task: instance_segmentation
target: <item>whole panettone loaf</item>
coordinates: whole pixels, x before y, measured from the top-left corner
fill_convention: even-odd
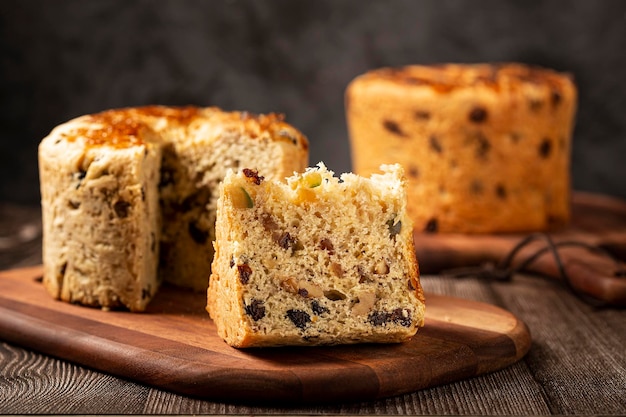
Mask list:
[[[369,72],[353,80],[346,92],[346,110],[355,172],[364,175],[375,171],[381,163],[401,163],[406,169],[408,180],[409,211],[417,229],[429,232],[494,233],[550,230],[567,224],[570,216],[570,176],[569,169],[571,141],[576,105],[576,88],[569,75],[544,69],[515,64],[489,65],[485,64],[465,65],[448,64],[436,66],[414,66],[381,69]]]
[[[150,106],[107,111],[77,118],[55,128],[39,145],[39,157],[44,235],[43,243],[44,285],[53,296],[71,302],[110,308],[123,307],[136,311],[144,310],[163,279],[178,285],[204,291],[207,287],[212,257],[217,186],[228,170],[247,165],[262,170],[271,178],[282,179],[296,171],[301,171],[308,165],[308,142],[299,132],[276,115],[254,115],[211,108]]]
[[[424,303],[414,251],[411,220],[406,216],[406,194],[402,168],[398,165],[382,167],[384,173],[365,178],[352,174],[344,174],[338,179],[321,164],[303,174],[290,177],[287,184],[272,181],[249,169],[227,175],[220,188],[216,227],[215,256],[209,285],[207,309],[216,325],[220,336],[234,347],[340,344],[367,342],[402,342],[412,337],[424,321]]]

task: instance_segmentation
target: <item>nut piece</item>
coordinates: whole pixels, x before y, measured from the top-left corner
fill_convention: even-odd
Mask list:
[[[298,285],[294,279],[290,277],[288,277],[280,282],[280,284],[281,288],[288,292],[293,294],[297,294],[298,292]]]
[[[382,260],[378,261],[374,268],[374,272],[377,274],[381,275],[385,275],[389,273],[389,266],[385,260],[381,259]]]
[[[304,292],[299,292],[304,289],[306,293],[305,298],[319,298],[324,296],[323,290],[318,286],[309,282],[301,279],[298,283],[298,291],[300,294],[304,294]]]
[[[370,312],[374,305],[376,300],[376,295],[371,292],[363,292],[358,295],[358,303],[355,304],[352,309],[352,314],[354,315],[361,316],[366,314]]]

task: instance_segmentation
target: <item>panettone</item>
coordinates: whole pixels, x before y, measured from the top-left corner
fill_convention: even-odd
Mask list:
[[[244,166],[262,170],[268,178],[282,179],[308,166],[308,143],[305,137],[276,114],[254,115],[243,112],[226,112],[213,108],[150,106],[107,111],[74,119],[55,128],[39,145],[39,160],[44,234],[43,241],[44,285],[53,296],[66,301],[107,308],[124,307],[134,311],[144,310],[163,279],[177,285],[206,291],[213,254],[215,211],[219,183],[228,170]]]
[[[434,232],[485,233],[540,231],[550,230],[567,224],[570,216],[570,152],[576,105],[576,88],[570,76],[550,70],[517,64],[471,65],[449,64],[434,66],[412,66],[374,70],[358,77],[351,82],[346,91],[346,110],[352,153],[353,169],[357,174],[368,175],[384,163],[399,163],[404,166],[408,179],[409,212],[419,231]]]

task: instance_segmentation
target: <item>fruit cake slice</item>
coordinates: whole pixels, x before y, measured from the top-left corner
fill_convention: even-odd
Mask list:
[[[302,174],[296,174],[282,183],[267,180],[256,171],[247,168],[237,173],[230,172],[221,185],[217,211],[215,252],[208,292],[207,310],[217,326],[218,334],[229,344],[236,347],[339,344],[370,342],[394,343],[409,340],[423,323],[425,307],[413,245],[412,224],[406,213],[406,194],[403,170],[399,165],[382,165],[382,173],[365,178],[349,173],[336,177],[321,163]]]

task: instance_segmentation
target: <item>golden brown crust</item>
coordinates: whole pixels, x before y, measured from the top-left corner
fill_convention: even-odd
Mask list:
[[[562,73],[547,69],[513,63],[502,63],[500,64],[477,64],[473,65],[449,64],[430,66],[421,66],[417,65],[394,68],[383,68],[371,71],[358,78],[360,82],[389,82],[396,85],[401,84],[407,87],[416,86],[430,88],[440,93],[448,93],[456,89],[479,87],[485,87],[498,91],[504,89],[515,90],[526,84],[546,85],[553,89],[556,101],[561,90],[567,88],[571,83],[571,75]]]
[[[226,112],[216,107],[172,107],[152,105],[141,107],[113,109],[75,119],[77,123],[75,127],[66,130],[63,134],[64,138],[69,141],[74,141],[78,138],[83,138],[87,147],[106,146],[121,148],[141,145],[146,141],[144,131],[157,129],[157,125],[186,127],[194,123],[211,123],[222,126],[226,129],[235,129],[252,138],[267,136],[273,140],[283,140],[288,141],[300,147],[304,150],[308,150],[308,139],[290,125],[286,123],[284,115],[275,113],[263,114],[254,114],[247,112]]]

